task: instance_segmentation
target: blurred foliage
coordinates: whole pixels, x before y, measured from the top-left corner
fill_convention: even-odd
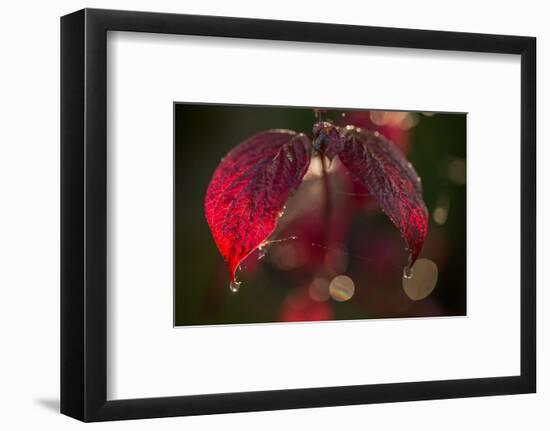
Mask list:
[[[427,239],[421,256],[434,260],[439,270],[439,279],[432,294],[422,301],[412,301],[404,294],[401,282],[406,255],[400,234],[370,198],[354,193],[343,175],[331,174],[331,184],[335,203],[329,226],[322,225],[320,214],[323,201],[316,179],[305,181],[288,205],[274,238],[283,239],[295,235],[298,239],[273,244],[262,261],[255,253],[246,260],[239,275],[244,284],[237,294],[230,292],[228,271],[214,242],[204,216],[204,195],[212,174],[223,156],[241,141],[260,131],[276,128],[290,129],[310,134],[315,119],[312,109],[223,105],[175,104],[175,194],[174,209],[175,225],[175,325],[198,325],[313,320],[466,315],[466,188],[465,183],[466,137],[466,115],[442,113],[425,115],[417,113],[381,116],[380,112],[369,111],[327,111],[323,116],[341,125],[349,124],[376,129],[394,141],[406,154],[422,178],[425,201],[431,215],[440,207],[439,224],[431,217]],[[330,298],[312,298],[311,285],[314,280],[328,281],[338,274],[348,275],[355,282],[355,294],[347,302],[337,302]],[[330,233],[331,242],[325,249],[314,245],[323,230]]]

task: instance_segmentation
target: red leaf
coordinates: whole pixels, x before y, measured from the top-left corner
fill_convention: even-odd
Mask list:
[[[278,219],[290,194],[299,186],[309,165],[310,157],[310,142],[307,136],[286,130],[270,130],[253,136],[232,149],[222,161],[214,173],[207,190],[205,201],[205,215],[216,243],[230,270],[231,280],[235,282],[235,272],[240,263],[264,241],[271,235],[275,228]]]
[[[339,153],[339,157],[342,163],[351,173],[358,180],[365,186],[378,202],[381,208],[400,231],[407,243],[410,254],[409,267],[415,262],[422,248],[427,233],[428,219],[428,212],[423,199],[420,179],[413,167],[393,144],[377,132],[369,132],[348,125],[342,132],[344,147]]]

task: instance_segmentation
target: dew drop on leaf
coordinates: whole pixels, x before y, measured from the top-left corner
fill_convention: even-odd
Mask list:
[[[413,275],[413,270],[411,266],[410,265],[406,265],[403,270],[403,278],[406,279],[412,279]]]
[[[230,291],[234,293],[238,292],[241,286],[242,282],[235,281],[231,281],[233,282],[230,282],[229,287]]]
[[[290,148],[286,145],[282,148],[284,148],[284,152],[287,159],[290,163],[293,163],[295,160],[294,156]]]
[[[413,267],[412,256],[410,253],[408,257],[408,262],[406,266],[403,269],[403,279],[405,280],[409,280],[413,278]]]
[[[261,244],[260,245],[258,248],[258,260],[260,260],[264,258],[267,254],[268,253],[269,243],[267,242],[265,242]]]

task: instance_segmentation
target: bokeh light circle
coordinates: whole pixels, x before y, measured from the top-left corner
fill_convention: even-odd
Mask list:
[[[320,302],[328,300],[330,298],[329,287],[329,280],[322,278],[317,278],[312,281],[309,287],[309,294],[312,299]]]
[[[352,298],[354,294],[355,290],[355,286],[353,280],[349,277],[345,275],[338,275],[331,280],[329,287],[329,292],[331,297],[336,301],[340,302],[344,302]]]
[[[429,259],[421,258],[416,261],[412,268],[412,275],[410,278],[402,277],[402,284],[405,294],[412,300],[416,301],[424,299],[431,294],[437,284],[438,276],[438,268],[435,262]]]

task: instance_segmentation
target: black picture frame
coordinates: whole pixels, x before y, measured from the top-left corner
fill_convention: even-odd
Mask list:
[[[536,391],[536,38],[527,37],[295,22],[221,17],[84,9],[61,18],[61,413],[85,421],[99,421],[329,406],[528,393]],[[107,401],[107,160],[106,141],[107,31],[122,31],[324,43],[507,54],[521,55],[521,271],[521,374],[516,376],[298,389],[118,400]]]

